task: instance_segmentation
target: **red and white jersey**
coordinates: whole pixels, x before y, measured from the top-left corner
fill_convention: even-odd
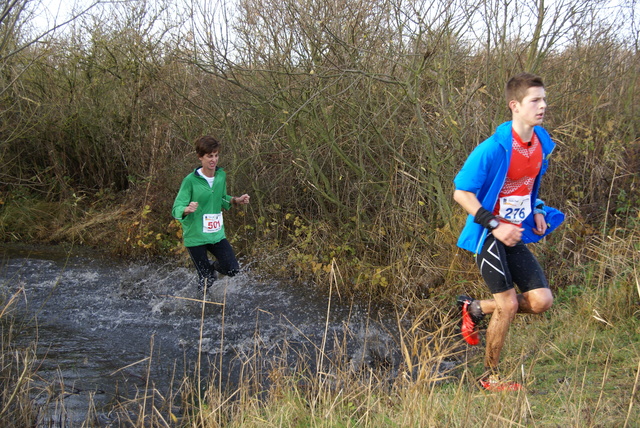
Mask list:
[[[510,163],[505,182],[499,195],[498,201],[494,209],[494,215],[498,216],[503,220],[519,225],[531,212],[531,196],[535,180],[540,171],[542,164],[542,147],[534,131],[530,142],[523,142],[518,134],[512,130],[512,151]]]

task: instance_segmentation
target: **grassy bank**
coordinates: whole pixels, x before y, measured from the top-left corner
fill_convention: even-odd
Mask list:
[[[555,288],[555,306],[542,316],[518,316],[511,329],[503,355],[502,372],[527,386],[523,391],[490,393],[478,389],[476,379],[481,374],[483,347],[468,347],[455,332],[456,317],[451,304],[451,296],[442,295],[406,301],[399,313],[401,335],[394,345],[402,357],[398,367],[383,365],[358,366],[342,356],[340,349],[316,349],[317,356],[324,354],[322,370],[318,371],[303,364],[292,366],[286,364],[287,358],[264,360],[260,354],[247,356],[242,378],[235,390],[222,390],[216,381],[188,377],[183,379],[178,390],[154,392],[116,403],[112,414],[118,414],[118,426],[190,427],[249,426],[321,427],[356,426],[362,427],[539,426],[636,426],[640,415],[638,395],[640,368],[640,278],[638,270],[640,235],[636,232],[592,241],[590,261],[565,268],[554,274],[557,278],[582,278],[580,282],[563,283]],[[64,409],[64,399],[57,393],[56,384],[47,386],[39,382],[36,345],[19,349],[13,343],[18,326],[11,317],[16,296],[5,296],[2,305],[2,380],[0,426],[29,426],[37,420],[45,420],[52,402],[60,412]]]

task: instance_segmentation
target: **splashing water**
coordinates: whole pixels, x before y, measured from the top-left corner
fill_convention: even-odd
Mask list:
[[[246,363],[259,355],[262,369],[268,370],[270,361],[285,359],[290,366],[303,364],[315,369],[322,355],[323,363],[336,358],[347,360],[353,370],[384,364],[394,364],[397,359],[393,317],[378,313],[374,316],[365,308],[329,300],[328,296],[309,285],[258,281],[248,272],[232,278],[222,277],[208,290],[206,305],[198,294],[194,270],[167,264],[151,264],[117,261],[88,250],[68,252],[56,247],[37,251],[4,246],[0,248],[3,255],[0,276],[3,293],[21,293],[18,308],[25,330],[20,340],[31,341],[37,336],[38,356],[42,363],[38,372],[43,381],[57,384],[56,394],[64,400],[63,411],[58,404],[50,413],[52,419],[65,420],[58,426],[74,426],[83,422],[95,406],[95,419],[107,425],[114,416],[114,403],[148,390],[150,385],[162,394],[174,387],[183,375],[193,375],[199,366],[202,379],[214,378],[224,387],[233,387],[245,376],[259,376],[246,373]]]

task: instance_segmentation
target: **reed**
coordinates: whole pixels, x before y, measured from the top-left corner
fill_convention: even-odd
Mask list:
[[[15,426],[10,421],[26,426],[32,425],[37,419],[37,414],[31,408],[29,404],[30,398],[28,394],[33,380],[32,375],[36,366],[36,361],[33,348],[19,349],[13,346],[14,337],[16,333],[14,324],[11,322],[12,310],[15,300],[20,298],[21,292],[19,291],[9,296],[3,296],[0,317],[2,332],[2,339],[0,356],[1,368],[0,375],[2,379],[0,393],[0,426],[6,427]]]

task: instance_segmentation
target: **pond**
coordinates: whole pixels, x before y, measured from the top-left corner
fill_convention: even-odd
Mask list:
[[[367,301],[360,305],[343,302],[310,285],[264,280],[248,270],[233,278],[222,277],[209,289],[205,304],[198,293],[195,270],[173,264],[133,262],[106,257],[90,249],[30,248],[5,245],[1,247],[0,285],[5,296],[16,295],[15,311],[21,321],[19,340],[24,347],[37,339],[38,379],[46,392],[34,398],[43,408],[41,426],[80,426],[86,421],[102,426],[115,426],[126,410],[122,403],[145,394],[150,400],[175,396],[185,376],[202,380],[203,386],[213,381],[222,389],[232,389],[241,381],[265,382],[269,369],[277,364],[308,368],[312,371],[334,359],[345,361],[356,371],[381,364],[395,366],[399,358],[396,340],[397,320],[391,311],[372,310]]]

